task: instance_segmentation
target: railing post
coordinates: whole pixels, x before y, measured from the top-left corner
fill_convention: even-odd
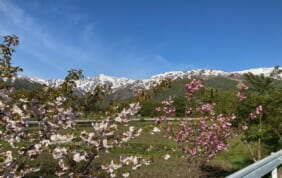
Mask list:
[[[277,168],[273,169],[275,170],[271,170],[273,171],[271,172],[272,178],[278,178]]]
[[[271,174],[272,178],[278,178],[277,169],[278,168],[276,168],[272,170]],[[273,153],[272,151],[271,155],[275,154]]]

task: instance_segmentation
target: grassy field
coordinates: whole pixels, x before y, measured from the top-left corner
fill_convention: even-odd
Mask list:
[[[150,166],[144,166],[134,171],[126,167],[124,171],[130,171],[131,177],[138,178],[150,177],[151,178],[188,177],[188,170],[190,166],[186,160],[181,155],[181,151],[177,149],[177,144],[174,142],[167,139],[163,132],[151,134],[151,131],[154,126],[152,122],[133,122],[121,129],[122,130],[132,125],[143,129],[142,135],[119,147],[111,149],[109,153],[105,153],[95,160],[92,165],[92,169],[94,169],[100,164],[109,163],[112,159],[117,160],[120,155],[139,155],[152,161]],[[235,138],[230,141],[229,149],[219,154],[202,168],[201,177],[223,177],[251,163],[247,150],[243,144],[241,143],[239,138]],[[46,177],[55,177],[53,173],[55,169],[55,163],[48,153],[43,153],[35,164],[42,163],[43,168],[40,173],[27,176],[28,178],[39,177],[39,175]],[[92,127],[82,127],[81,130],[86,130],[90,131]],[[171,155],[170,159],[166,160],[163,158],[167,154]],[[99,177],[109,177],[106,174]]]

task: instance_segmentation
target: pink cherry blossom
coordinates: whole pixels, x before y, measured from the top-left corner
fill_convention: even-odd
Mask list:
[[[252,113],[250,113],[249,116],[251,120],[253,120],[257,117],[256,114]]]
[[[245,100],[247,98],[244,93],[240,92],[239,93],[238,91],[237,96],[241,102],[242,101]]]
[[[248,128],[248,126],[246,125],[242,125],[242,130],[247,130]]]
[[[189,99],[193,99],[192,98],[195,92],[199,90],[204,87],[200,80],[193,79],[191,82],[185,85],[187,98]]]
[[[259,115],[262,113],[263,109],[262,110],[262,105],[259,105],[256,109],[256,114]]]

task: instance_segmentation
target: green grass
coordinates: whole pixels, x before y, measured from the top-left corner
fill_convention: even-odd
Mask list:
[[[92,169],[94,169],[100,164],[108,163],[112,160],[118,160],[120,155],[138,155],[150,160],[151,160],[151,166],[145,166],[133,172],[130,168],[125,168],[125,171],[129,170],[132,177],[138,178],[145,177],[156,178],[167,177],[165,178],[174,177],[188,177],[188,170],[190,166],[186,160],[181,157],[182,153],[177,147],[176,143],[167,139],[163,132],[152,135],[150,130],[154,127],[154,123],[142,122],[129,123],[128,126],[121,127],[121,131],[126,130],[131,125],[144,128],[143,129],[142,135],[124,144],[120,147],[112,148],[109,153],[104,153],[92,163]],[[225,176],[251,163],[247,150],[238,137],[230,141],[229,149],[220,153],[202,169],[202,177],[220,177]],[[26,176],[29,178],[37,177],[42,174],[45,177],[56,177],[51,173],[55,171],[55,163],[50,154],[45,152],[35,161],[33,161],[33,164],[37,164],[44,163],[41,172]],[[172,157],[168,160],[164,160],[164,155],[169,153]],[[91,131],[92,127],[83,127],[79,130]],[[103,175],[99,177],[107,177],[107,175]]]
[[[237,138],[233,138],[230,143],[227,150],[221,152],[213,158],[209,164],[214,166],[216,167],[220,167],[225,170],[229,172],[233,172],[242,168],[252,163],[252,162],[247,149],[243,143],[241,142],[239,137],[235,137]]]

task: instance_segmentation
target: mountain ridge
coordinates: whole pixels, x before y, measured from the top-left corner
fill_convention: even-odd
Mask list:
[[[239,71],[231,72],[226,72],[221,70],[209,69],[196,69],[188,71],[171,71],[158,74],[154,75],[149,78],[138,80],[129,79],[124,77],[117,77],[109,76],[104,74],[100,74],[94,77],[86,77],[77,81],[76,82],[78,90],[84,92],[92,91],[96,86],[103,85],[110,85],[113,90],[118,90],[129,87],[136,88],[142,88],[147,89],[153,86],[157,83],[163,79],[167,78],[174,79],[183,79],[190,75],[208,77],[214,77],[219,76],[228,77],[232,75],[234,76],[237,75],[241,76],[245,73],[251,72],[256,75],[263,74],[269,76],[271,72],[274,68],[256,68]],[[60,85],[63,81],[62,79],[57,79],[45,80],[35,77],[22,76],[18,76],[18,77],[29,81],[33,83],[37,83],[46,85],[52,87],[56,87]],[[282,77],[282,74],[279,75]]]

